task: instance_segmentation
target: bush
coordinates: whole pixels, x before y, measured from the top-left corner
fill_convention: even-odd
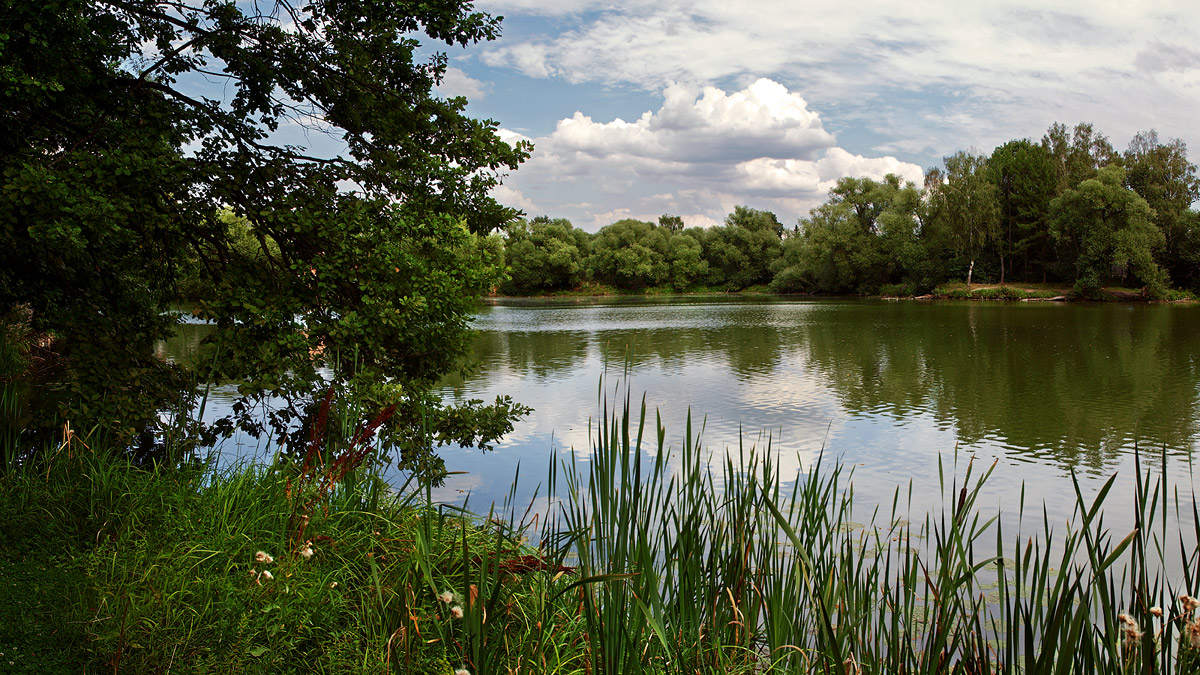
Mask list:
[[[797,266],[789,266],[779,272],[770,283],[769,287],[772,292],[777,293],[798,293],[805,292],[811,289],[811,284],[805,279],[801,269]]]

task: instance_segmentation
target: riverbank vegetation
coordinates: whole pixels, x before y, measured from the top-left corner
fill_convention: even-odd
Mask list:
[[[689,422],[678,445],[627,402],[601,414],[590,451],[552,457],[543,482],[545,493],[528,505],[505,503],[481,517],[431,501],[418,483],[396,490],[379,479],[385,459],[364,427],[349,435],[332,433],[344,421],[332,416],[310,438],[305,457],[248,467],[137,467],[118,449],[73,435],[0,476],[0,565],[6,580],[0,612],[0,651],[11,672],[86,672],[569,673],[1195,673],[1200,666],[1198,514],[1188,484],[1169,481],[1167,465],[1137,473],[1130,512],[1106,513],[1116,477],[1088,498],[1081,490],[1069,524],[1010,516],[1041,511],[1022,496],[1005,521],[979,500],[993,468],[952,457],[939,465],[944,506],[932,513],[913,512],[911,490],[899,485],[889,507],[856,506],[850,468],[819,460],[796,475],[780,475],[771,447],[740,447],[714,463]]]
[[[1200,215],[1191,206],[1200,196],[1200,183],[1182,140],[1161,141],[1155,131],[1137,133],[1122,154],[1088,123],[1070,129],[1055,123],[1039,142],[1018,138],[994,149],[990,156],[963,151],[945,159],[944,167],[929,168],[923,187],[907,183],[893,175],[882,180],[848,177],[839,180],[826,201],[793,227],[784,227],[772,213],[739,205],[718,228],[684,228],[681,218],[665,214],[655,223],[624,219],[589,235],[565,220],[540,217],[507,225],[503,238],[509,279],[498,290],[510,294],[543,294],[579,288],[584,283],[598,283],[629,291],[652,289],[737,291],[762,283],[775,292],[914,296],[927,294],[949,282],[1019,286],[1032,283],[1062,285],[1075,297],[1102,299],[1104,286],[1131,286],[1141,298],[1162,299],[1200,290]]]

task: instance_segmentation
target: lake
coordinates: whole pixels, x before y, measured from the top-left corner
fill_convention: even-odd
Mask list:
[[[658,411],[670,446],[681,445],[689,411],[708,451],[717,456],[741,443],[771,450],[788,471],[809,467],[820,453],[854,467],[854,491],[864,506],[889,502],[898,486],[921,508],[939,505],[938,461],[997,465],[982,506],[1003,505],[1010,516],[1024,488],[1027,512],[1040,518],[1043,501],[1052,517],[1068,515],[1073,504],[1072,469],[1089,493],[1113,472],[1122,472],[1121,485],[1131,484],[1135,446],[1145,465],[1159,469],[1164,458],[1178,484],[1196,486],[1189,467],[1200,436],[1200,307],[1189,305],[1023,302],[904,301],[720,297],[492,300],[478,311],[471,376],[447,378],[442,393],[447,400],[485,399],[504,393],[535,409],[492,454],[450,447],[442,452],[453,475],[437,496],[483,509],[508,494],[520,467],[520,494],[529,494],[544,477],[551,447],[586,458],[590,432],[605,397],[613,407],[629,392],[636,408],[644,395],[651,428]],[[187,332],[168,348],[183,357],[198,336]],[[218,411],[234,394],[223,390],[213,397]]]
[[[912,484],[916,504],[940,505],[937,459],[998,463],[988,492],[1011,507],[1024,484],[1029,506],[1046,502],[1052,514],[1067,515],[1074,501],[1070,472],[1075,470],[1088,491],[1117,470],[1131,478],[1135,445],[1148,465],[1158,467],[1164,457],[1186,486],[1200,431],[1200,307],[1189,305],[1024,302],[914,301],[694,297],[662,299],[498,300],[483,308],[476,319],[475,374],[445,382],[446,399],[492,398],[503,393],[536,409],[494,453],[455,449],[445,453],[450,469],[468,472],[448,483],[452,490],[473,492],[472,502],[485,504],[508,493],[518,466],[528,488],[543,478],[549,449],[587,451],[589,420],[596,420],[602,395],[613,404],[628,390],[637,405],[644,393],[651,427],[657,410],[673,447],[681,445],[689,409],[708,450],[718,454],[743,442],[763,448],[769,442],[785,467],[809,466],[820,452],[854,466],[855,492],[867,503],[890,501],[896,487]]]

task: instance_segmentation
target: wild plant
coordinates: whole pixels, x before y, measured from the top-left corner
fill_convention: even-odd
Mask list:
[[[1077,480],[1075,514],[1064,530],[1047,516],[1010,537],[998,516],[982,514],[978,499],[996,464],[980,471],[974,461],[938,465],[945,507],[911,522],[911,486],[907,501],[898,488],[889,510],[877,507],[865,526],[853,522],[852,471],[821,457],[786,483],[775,467],[770,439],[762,450],[740,446],[719,462],[704,454],[689,421],[679,449],[668,448],[660,419],[653,434],[647,434],[645,403],[636,416],[627,397],[622,409],[611,413],[604,402],[586,463],[575,452],[551,473],[551,502],[562,505],[551,527],[578,562],[580,608],[587,627],[587,658],[592,672],[1019,673],[1191,673],[1196,663],[1194,636],[1200,624],[1172,600],[1195,589],[1199,538],[1194,494],[1170,485],[1165,468],[1156,476],[1136,460],[1130,525],[1116,531],[1105,522],[1105,506],[1119,477],[1114,475],[1090,498]],[[1168,577],[1168,555],[1179,555],[1176,576]],[[566,485],[565,495],[555,493],[557,479]],[[1023,491],[1016,512],[1026,508]]]

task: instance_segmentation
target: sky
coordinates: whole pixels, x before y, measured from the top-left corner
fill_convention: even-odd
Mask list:
[[[924,171],[960,149],[985,153],[1011,139],[1041,137],[1052,123],[1090,122],[1121,151],[1139,130],[1157,129],[1160,139],[1180,138],[1196,149],[1200,85],[1199,3],[1189,0],[975,2],[928,0],[909,2],[670,0],[476,0],[476,9],[504,16],[501,39],[448,52],[451,66],[439,92],[469,98],[468,114],[496,121],[505,140],[532,140],[532,157],[493,194],[501,202],[535,216],[565,217],[589,232],[627,216],[651,221],[665,213],[682,216],[687,226],[713,226],[740,204],[772,211],[788,226],[825,200],[829,189],[843,176],[880,178],[890,172],[920,184]]]

